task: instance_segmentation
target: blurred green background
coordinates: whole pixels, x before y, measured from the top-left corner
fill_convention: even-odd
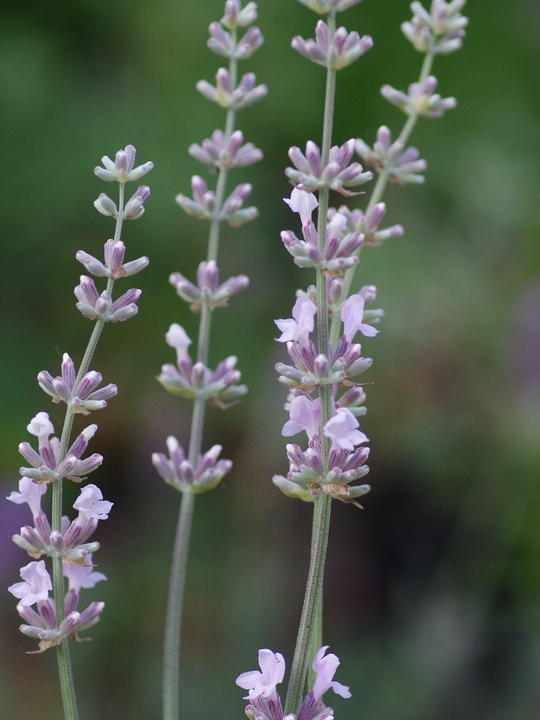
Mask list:
[[[441,95],[458,97],[458,107],[441,119],[420,122],[411,141],[429,162],[425,186],[388,189],[388,222],[404,224],[406,236],[363,254],[357,283],[378,285],[377,305],[387,310],[380,334],[363,345],[375,362],[368,374],[368,414],[361,426],[371,439],[371,492],[362,510],[335,503],[326,582],[326,641],[342,660],[337,679],[351,686],[353,699],[330,698],[338,717],[377,720],[498,720],[540,716],[540,225],[539,196],[540,134],[539,55],[540,7],[536,0],[470,0],[465,13],[472,18],[463,50],[435,62]],[[104,454],[104,465],[91,478],[116,505],[96,534],[103,547],[95,559],[109,580],[84,593],[82,601],[105,600],[107,607],[90,643],[75,646],[72,653],[82,718],[149,720],[160,717],[161,647],[167,576],[179,497],[159,479],[149,460],[170,433],[187,442],[191,405],[166,393],[153,378],[174,355],[163,339],[171,322],[180,322],[193,337],[197,322],[167,282],[176,269],[191,278],[206,251],[207,226],[181,212],[173,196],[189,191],[191,174],[205,173],[186,151],[224,123],[223,112],[195,92],[197,79],[212,80],[223,59],[206,50],[207,26],[222,16],[222,0],[24,1],[5,0],[0,28],[0,158],[2,168],[0,477],[3,497],[17,487],[18,443],[28,439],[26,424],[41,409],[60,424],[63,411],[42,394],[34,377],[44,368],[57,375],[63,351],[79,362],[92,326],[75,310],[72,290],[82,269],[73,256],[79,248],[98,256],[114,225],[92,208],[97,193],[114,191],[91,173],[101,157],[133,142],[140,162],[154,160],[155,170],[145,178],[152,190],[143,219],[124,227],[129,259],[149,254],[151,265],[133,284],[144,289],[137,318],[107,327],[92,366],[119,387],[119,396],[92,418],[100,427],[90,449]],[[218,489],[198,498],[186,602],[182,675],[184,719],[242,718],[244,703],[233,679],[242,671],[256,668],[256,649],[267,646],[291,658],[307,568],[311,508],[282,496],[269,480],[287,468],[282,430],[285,394],[272,369],[285,350],[274,342],[273,318],[289,317],[295,288],[312,283],[312,273],[296,268],[280,242],[279,231],[297,225],[282,200],[290,191],[283,174],[289,146],[320,139],[324,71],[289,49],[292,35],[311,36],[317,17],[294,0],[261,0],[258,21],[267,43],[241,67],[269,86],[270,96],[238,117],[246,139],[264,149],[265,162],[235,172],[231,182],[251,182],[260,219],[238,230],[223,229],[221,276],[248,273],[251,287],[214,317],[211,364],[235,353],[251,394],[231,411],[210,410],[204,447],[220,442],[235,468]],[[402,36],[398,25],[411,17],[407,0],[366,1],[339,16],[348,29],[374,36],[375,48],[339,75],[335,142],[359,136],[371,144],[381,123],[397,134],[405,118],[378,95],[384,82],[402,89],[417,79],[422,58]],[[0,718],[56,720],[61,716],[54,653],[26,655],[35,645],[19,633],[14,598],[0,592]],[[30,519],[26,508],[0,500],[0,574],[4,588],[15,582],[27,557],[8,538]]]

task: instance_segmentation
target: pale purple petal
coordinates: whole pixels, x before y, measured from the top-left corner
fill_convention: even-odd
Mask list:
[[[340,683],[333,681],[333,677],[340,663],[339,659],[332,653],[325,657],[324,654],[329,646],[323,646],[317,653],[313,662],[313,668],[316,673],[316,678],[312,692],[318,701],[328,689],[332,689],[336,693],[345,698],[352,697],[348,688]]]
[[[34,481],[27,477],[23,477],[19,482],[19,492],[13,491],[7,499],[17,504],[28,503],[33,516],[37,515],[40,509],[41,496],[47,491],[47,485],[35,483]]]
[[[101,490],[95,484],[87,484],[81,491],[73,506],[79,513],[79,515],[87,520],[93,519],[98,520],[103,520],[108,518],[108,513],[112,507],[113,503],[108,501],[104,501]]]
[[[285,670],[285,661],[283,657],[280,653],[274,653],[268,649],[260,649],[258,655],[259,666],[262,672],[256,671],[249,671],[241,674],[236,680],[236,684],[240,687],[249,690],[249,694],[244,699],[252,700],[260,696],[264,698],[268,698],[276,694],[276,686],[283,681]]]
[[[365,434],[356,429],[359,425],[358,421],[354,415],[346,408],[339,408],[336,413],[324,426],[324,435],[332,440],[332,447],[351,451],[354,450],[354,446],[369,441]]]
[[[312,213],[318,206],[318,202],[314,194],[295,188],[293,188],[290,199],[284,199],[284,202],[288,205],[292,211],[300,215],[302,226],[305,226],[311,218]]]
[[[32,562],[21,569],[20,574],[24,582],[14,584],[7,589],[16,597],[21,599],[20,604],[24,606],[29,606],[40,600],[46,600],[48,596],[48,592],[52,589],[52,582],[49,574],[46,569],[44,561]]]
[[[319,432],[320,414],[320,399],[311,400],[305,396],[299,396],[294,398],[290,405],[290,419],[284,426],[282,430],[282,435],[289,437],[305,430],[309,440]]]
[[[368,337],[376,335],[379,331],[367,324],[363,322],[363,316],[365,301],[364,297],[359,294],[354,294],[349,297],[342,307],[341,318],[344,324],[344,335],[350,343],[358,330]]]
[[[166,341],[168,345],[176,349],[177,353],[178,362],[180,362],[188,357],[188,347],[192,342],[183,327],[176,323],[175,323],[170,326],[169,330],[166,334]]]

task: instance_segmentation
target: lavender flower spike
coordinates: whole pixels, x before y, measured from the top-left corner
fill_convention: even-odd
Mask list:
[[[134,169],[136,151],[133,145],[127,145],[124,150],[119,150],[116,154],[114,163],[109,157],[105,156],[101,159],[105,168],[97,167],[93,171],[99,178],[108,182],[118,181],[120,183],[137,180],[152,170],[154,166],[153,162],[147,162],[135,168]]]
[[[442,116],[448,110],[457,106],[457,99],[450,97],[443,100],[439,94],[434,94],[437,85],[437,81],[435,77],[429,76],[421,83],[413,83],[409,86],[407,94],[397,90],[388,85],[384,85],[381,89],[381,94],[390,102],[395,105],[409,115],[415,114],[430,118],[434,118]]]

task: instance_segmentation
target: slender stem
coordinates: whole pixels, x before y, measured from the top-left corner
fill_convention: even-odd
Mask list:
[[[194,502],[194,494],[188,491],[182,494],[182,498],[174,547],[167,609],[164,651],[163,702],[163,720],[176,720],[179,716],[179,688],[180,634],[185,581]]]
[[[65,636],[57,649],[59,676],[64,713],[66,720],[77,720],[78,714],[69,649],[69,639]],[[63,574],[62,556],[55,553],[52,557],[53,591],[57,621],[59,626],[64,617],[64,596],[65,586]],[[75,383],[75,388],[88,370],[106,320],[98,317],[79,368]],[[53,480],[51,508],[52,530],[61,531],[63,478]],[[65,457],[69,446],[74,417],[71,402],[68,401],[62,431],[58,459],[58,465]],[[115,241],[120,239],[123,220],[124,198],[124,183],[119,184],[119,206],[114,237]],[[108,296],[112,298],[113,279],[109,278],[106,289]]]
[[[193,492],[183,492],[176,533],[170,579],[164,641],[163,709],[163,720],[179,720],[179,698],[180,694],[179,679],[182,611],[185,587],[194,502]],[[215,208],[210,227],[208,243],[207,260],[217,262],[220,236],[221,218],[225,195],[228,172],[226,168],[220,167],[215,192]],[[192,467],[196,467],[202,448],[206,402],[204,396],[200,395],[194,401],[192,416],[188,457]],[[197,351],[197,362],[208,364],[212,312],[207,305],[203,304],[200,318]],[[227,110],[224,135],[224,143],[229,140],[234,131],[236,112],[235,108]],[[237,58],[230,58],[229,67],[229,76],[232,87],[236,87],[237,77]],[[231,33],[233,44],[236,45],[236,28]]]
[[[331,503],[331,498],[320,490],[315,500],[309,572],[286,701],[285,713],[297,713],[300,705],[309,666],[322,641],[322,592],[324,568],[329,531]],[[327,71],[326,82],[321,160],[323,167],[327,164],[331,145],[336,83],[336,71],[328,66]],[[317,330],[318,352],[326,354],[328,350],[329,331],[326,277],[318,268],[316,274],[317,298]],[[331,386],[323,385],[320,390],[320,421],[319,436],[321,440],[321,452],[325,474],[328,470],[329,441],[324,437],[323,428],[331,414]],[[329,195],[329,187],[322,187],[319,194],[318,223],[318,248],[322,255],[326,240],[327,218]],[[329,13],[328,18],[328,41],[330,46],[335,32],[335,13]]]
[[[317,598],[321,591],[325,558],[328,540],[331,504],[331,497],[321,492],[315,500],[315,511],[314,533],[312,538],[310,564],[307,584],[296,645],[285,707],[285,714],[297,713],[302,699],[305,680],[309,662],[309,656],[313,626],[313,609],[317,602]]]
[[[381,201],[387,185],[389,174],[384,167],[380,172],[376,183],[373,189],[365,214],[366,215],[372,210],[375,205]],[[419,117],[418,113],[411,113],[408,117],[403,127],[398,139],[402,141],[406,145],[415,127]],[[424,58],[418,82],[421,83],[427,78],[431,71],[434,59],[434,55],[430,52],[427,52]],[[343,280],[343,297],[347,297],[349,293],[354,277],[357,266],[353,266],[345,272]],[[330,340],[334,345],[339,338],[341,330],[341,319],[337,316],[333,316],[331,324]],[[361,246],[356,250],[356,255],[359,256],[361,252]]]

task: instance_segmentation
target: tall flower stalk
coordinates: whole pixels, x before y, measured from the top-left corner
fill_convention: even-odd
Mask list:
[[[107,278],[106,289],[99,295],[93,280],[84,274],[74,291],[77,299],[76,306],[85,317],[96,322],[78,371],[68,354],[64,353],[60,376],[53,377],[47,370],[38,373],[38,384],[54,402],[67,404],[60,439],[53,436],[54,426],[46,412],[39,412],[28,425],[27,431],[38,438],[38,452],[27,442],[20,443],[19,450],[31,467],[22,467],[18,492],[12,492],[8,499],[18,504],[28,503],[35,526],[24,526],[12,540],[35,560],[21,569],[22,582],[12,585],[8,590],[20,600],[17,610],[26,623],[19,628],[25,635],[39,640],[38,654],[56,645],[63,707],[66,720],[77,720],[78,713],[69,652],[69,637],[78,642],[78,634],[98,622],[105,603],[93,602],[82,612],[77,611],[80,589],[93,587],[98,581],[106,579],[102,573],[93,571],[92,556],[99,548],[99,542],[86,542],[96,529],[99,520],[107,519],[112,503],[104,500],[100,489],[94,484],[85,484],[73,506],[79,515],[72,521],[63,515],[62,492],[64,479],[79,483],[86,481],[86,475],[99,467],[103,459],[97,452],[85,459],[80,459],[97,429],[97,424],[88,425],[72,443],[71,434],[75,414],[87,415],[107,405],[107,400],[117,394],[117,387],[112,384],[99,388],[102,378],[101,373],[88,370],[105,323],[124,321],[138,313],[136,302],[142,292],[133,288],[113,301],[113,288],[116,280],[139,272],[149,264],[146,256],[124,264],[125,246],[121,239],[123,220],[140,218],[144,211],[143,204],[151,191],[142,185],[126,204],[124,198],[125,183],[140,178],[153,168],[151,161],[135,168],[135,148],[129,145],[117,153],[114,162],[107,157],[102,158],[104,167],[95,168],[96,175],[103,180],[119,182],[119,206],[104,193],[93,203],[98,211],[116,220],[114,238],[106,241],[104,263],[82,250],[75,256],[93,276]],[[41,499],[52,484],[51,522],[41,507]],[[51,558],[52,580],[48,570],[42,556]],[[66,592],[65,577],[69,581]]]
[[[236,682],[250,691],[246,714],[255,720],[301,720],[332,718],[332,710],[323,704],[319,690],[320,661],[327,647],[322,645],[322,608],[323,580],[332,499],[357,504],[357,499],[370,490],[368,485],[351,485],[367,473],[368,439],[358,428],[358,417],[365,413],[363,385],[353,380],[373,362],[361,356],[361,346],[353,342],[358,332],[367,337],[375,337],[382,310],[365,309],[376,299],[376,287],[367,284],[357,293],[349,294],[362,246],[377,246],[384,240],[404,234],[400,225],[379,229],[387,208],[381,200],[388,181],[400,184],[422,182],[426,163],[415,148],[404,147],[419,117],[438,117],[457,104],[454,98],[443,99],[434,92],[438,81],[430,74],[434,56],[459,50],[467,21],[460,13],[466,0],[433,0],[429,13],[418,1],[410,5],[415,17],[401,27],[405,35],[425,57],[419,81],[410,86],[407,94],[384,85],[382,94],[409,116],[397,141],[392,143],[389,129],[381,127],[373,149],[360,140],[351,139],[340,146],[332,146],[332,127],[335,99],[335,73],[353,62],[372,46],[372,39],[337,26],[336,15],[361,0],[299,0],[314,11],[327,17],[317,23],[314,39],[293,38],[292,47],[312,61],[327,68],[321,149],[309,140],[304,152],[293,146],[288,152],[293,165],[285,171],[295,188],[286,203],[300,218],[303,240],[289,230],[282,232],[282,241],[298,266],[315,270],[315,285],[298,291],[291,318],[275,321],[282,334],[277,340],[285,343],[293,365],[277,363],[278,378],[289,390],[286,408],[291,416],[281,432],[288,437],[306,431],[309,447],[303,451],[296,443],[286,446],[290,467],[287,477],[275,476],[274,483],[287,495],[315,503],[309,572],[284,712],[275,687],[283,679],[284,659],[268,650],[260,650],[259,659],[262,672],[243,673]],[[358,193],[348,190],[373,179],[373,173],[364,171],[359,163],[351,162],[355,151],[380,174],[365,211],[329,207],[330,189],[348,197]],[[310,218],[318,207],[317,227]],[[333,671],[339,663],[337,656],[331,656]],[[306,679],[312,690],[305,695]],[[316,341],[309,339],[316,327]]]
[[[187,457],[179,442],[172,436],[167,438],[168,457],[156,452],[151,460],[164,480],[182,494],[173,553],[167,608],[164,647],[163,720],[178,720],[180,708],[179,676],[181,619],[195,495],[215,487],[233,465],[229,460],[217,460],[222,448],[218,444],[202,454],[206,404],[226,410],[248,391],[245,385],[239,385],[240,373],[236,368],[236,356],[228,357],[213,371],[208,368],[211,321],[214,310],[226,306],[230,298],[248,286],[248,278],[244,275],[232,277],[220,285],[217,264],[222,221],[234,227],[247,223],[259,215],[256,207],[242,207],[251,191],[251,184],[239,184],[227,198],[226,189],[229,170],[253,164],[262,158],[262,152],[251,143],[244,143],[243,133],[235,128],[237,111],[251,105],[267,94],[266,85],[256,85],[253,73],[244,74],[238,81],[237,61],[249,58],[264,42],[260,30],[252,24],[257,17],[256,4],[250,1],[243,9],[239,0],[227,0],[222,21],[210,23],[208,46],[216,54],[229,58],[228,68],[219,68],[215,86],[203,80],[196,84],[200,93],[226,110],[225,130],[217,130],[199,145],[192,144],[188,151],[212,173],[217,173],[215,191],[209,190],[206,182],[200,175],[192,178],[193,198],[179,194],[175,200],[187,213],[210,223],[206,260],[199,264],[196,285],[177,272],[170,275],[170,281],[180,297],[188,303],[191,311],[200,314],[200,319],[195,364],[187,349],[192,342],[181,325],[173,324],[166,335],[167,343],[177,351],[177,365],[165,364],[158,379],[168,392],[193,400],[191,427]]]

